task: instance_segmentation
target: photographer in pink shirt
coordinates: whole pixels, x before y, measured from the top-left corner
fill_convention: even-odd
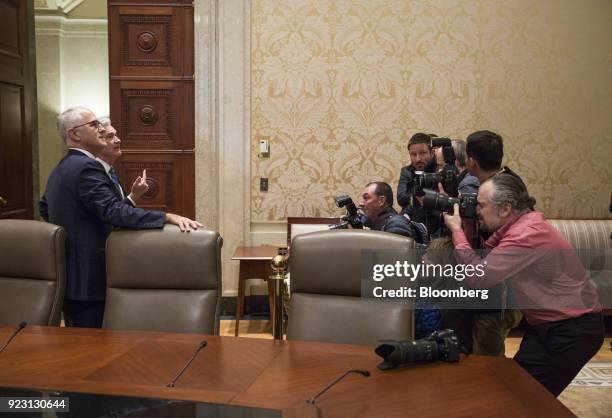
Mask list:
[[[461,227],[458,204],[454,206],[454,215],[445,215],[445,222],[451,233],[458,264],[484,265],[484,276],[466,278],[465,283],[474,288],[489,288],[506,281],[511,288],[516,303],[529,325],[514,359],[530,374],[557,397],[599,349],[603,343],[604,331],[603,320],[596,290],[590,280],[578,256],[564,237],[547,221],[542,213],[529,210],[532,200],[523,183],[513,176],[502,173],[492,177],[481,185],[479,190],[477,212],[480,227],[493,233],[485,243],[488,254],[483,259],[473,250]]]

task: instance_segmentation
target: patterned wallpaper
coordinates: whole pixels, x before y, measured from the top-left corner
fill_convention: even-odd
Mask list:
[[[538,201],[537,208],[553,218],[607,218],[612,175],[612,4],[607,0],[443,0],[429,1],[351,0],[252,0],[251,13],[252,221],[282,221],[288,216],[337,216],[343,212],[334,206],[334,195],[349,194],[355,199],[368,181],[385,180],[396,189],[400,168],[410,162],[405,143],[413,132],[434,132],[442,136],[463,138],[478,129],[492,129],[505,137],[505,162],[521,175]],[[257,147],[260,137],[271,138],[271,158],[258,158]],[[259,192],[259,177],[269,177],[269,192]]]

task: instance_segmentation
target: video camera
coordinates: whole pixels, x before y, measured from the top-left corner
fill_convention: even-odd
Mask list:
[[[450,329],[446,329],[433,332],[426,337],[415,341],[405,341],[383,340],[379,346],[375,348],[375,353],[383,358],[383,362],[378,365],[378,368],[382,370],[392,369],[402,365],[414,363],[423,363],[441,360],[448,362],[458,362],[461,349],[458,339],[454,331]]]
[[[467,218],[471,219],[476,218],[477,194],[471,193],[462,194],[460,198],[453,198],[431,190],[424,190],[423,207],[425,210],[430,211],[436,210],[448,213],[453,214],[453,207],[455,203],[459,204],[459,210],[461,218]]]
[[[347,212],[346,219],[344,222],[335,225],[331,225],[329,229],[347,229],[349,225],[356,229],[363,229],[363,216],[359,214],[356,206],[352,199],[347,195],[342,195],[335,198],[335,202],[337,207],[341,208],[346,207]]]

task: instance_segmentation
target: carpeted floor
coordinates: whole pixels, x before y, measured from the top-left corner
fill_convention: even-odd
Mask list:
[[[581,387],[612,387],[612,362],[591,362],[586,365],[572,383],[572,386]]]
[[[559,396],[559,400],[563,403],[575,414],[581,418],[612,418],[612,339],[607,337],[599,352],[581,372],[570,386]],[[241,320],[239,332],[240,337],[261,338],[272,339],[270,322],[266,320]],[[506,357],[512,357],[519,348],[521,338],[511,337],[506,340]],[[234,335],[235,320],[221,320],[221,335]]]

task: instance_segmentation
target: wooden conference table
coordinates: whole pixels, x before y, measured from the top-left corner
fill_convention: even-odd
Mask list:
[[[254,407],[283,411],[283,417],[292,416],[293,411],[335,378],[351,369],[368,369],[372,376],[349,375],[317,400],[318,414],[323,417],[454,417],[481,416],[512,417],[573,416],[570,411],[538,384],[510,359],[478,356],[469,356],[454,364],[439,362],[381,372],[376,366],[380,360],[370,347],[309,342],[281,341],[188,334],[26,326],[0,355],[0,387],[23,388],[193,401]],[[166,387],[191,356],[195,348],[204,338],[209,345],[201,351],[174,388]],[[1,326],[0,343],[4,343],[13,330],[13,326]]]

